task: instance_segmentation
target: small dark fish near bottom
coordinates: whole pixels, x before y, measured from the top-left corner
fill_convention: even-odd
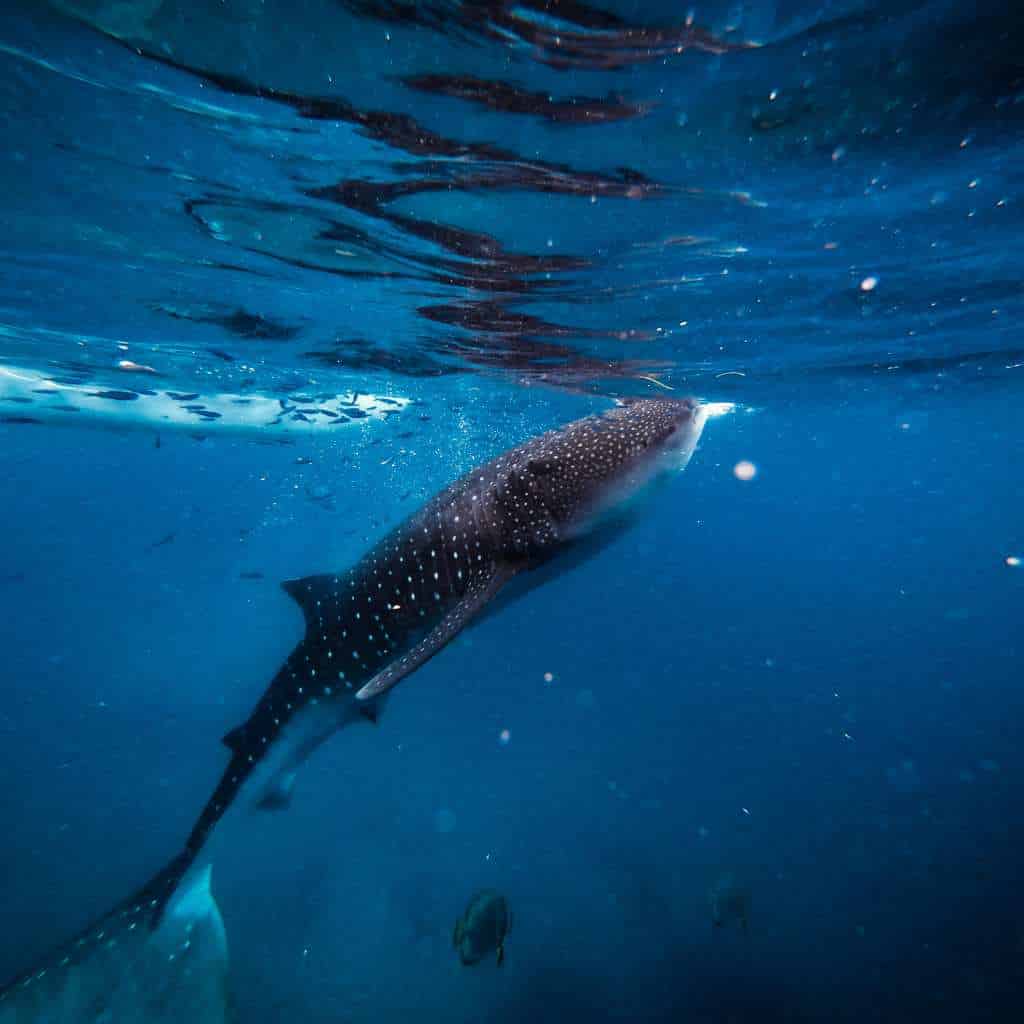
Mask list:
[[[496,961],[499,966],[504,963],[504,944],[511,927],[511,913],[504,897],[495,890],[482,890],[474,894],[463,913],[456,922],[453,934],[453,945],[458,952],[462,964],[466,966],[474,965],[492,953],[496,955]]]

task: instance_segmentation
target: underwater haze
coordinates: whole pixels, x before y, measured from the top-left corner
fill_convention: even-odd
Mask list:
[[[681,4],[616,0],[6,0],[0,7],[0,766],[0,985],[0,1022],[574,1022],[1019,1022],[1024,984],[1024,897],[1019,886],[1024,807],[1024,336],[1024,12],[1010,2],[791,0]],[[211,887],[188,887],[155,933],[142,923],[116,951],[104,925],[179,851],[231,757],[221,738],[244,722],[303,634],[303,616],[281,582],[342,571],[460,475],[547,430],[640,399],[693,397],[713,410],[689,465],[636,508],[635,522],[580,564],[553,561],[547,582],[483,618],[396,687],[379,722],[333,735],[301,765],[288,808],[240,806],[218,828]],[[479,890],[499,892],[512,912],[502,956],[464,967],[452,931]]]

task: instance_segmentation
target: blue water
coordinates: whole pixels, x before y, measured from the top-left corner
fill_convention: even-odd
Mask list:
[[[535,434],[631,395],[689,394],[737,408],[708,424],[693,463],[607,551],[478,625],[397,689],[379,726],[343,732],[305,765],[288,812],[236,816],[213,874],[231,948],[231,987],[239,1021],[1018,1021],[1024,972],[1024,900],[1020,894],[1022,662],[1021,260],[1024,90],[1020,15],[1005,4],[703,3],[692,12],[670,4],[288,3],[6,3],[0,25],[0,480],[0,811],[0,976],[14,976],[140,884],[177,849],[224,767],[220,736],[244,718],[303,631],[279,580],[343,567],[462,471]],[[453,921],[478,887],[503,891],[516,915],[503,966],[462,967],[450,944]],[[748,895],[750,923],[715,926],[709,898],[727,877]],[[294,412],[339,397],[350,418]]]

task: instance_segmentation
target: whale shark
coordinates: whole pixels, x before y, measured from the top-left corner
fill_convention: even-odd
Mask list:
[[[228,983],[228,947],[221,915],[210,890],[210,866],[193,873],[176,888],[155,928],[146,927],[139,919],[148,894],[141,892],[97,921],[89,933],[69,943],[47,961],[6,987],[0,994],[0,1024],[100,1024],[104,1022],[131,1024],[230,1024],[232,1007]]]
[[[107,943],[118,931],[160,927],[165,913],[209,866],[203,847],[228,808],[239,802],[271,809],[287,806],[299,767],[321,743],[350,724],[378,721],[389,693],[522,582],[544,580],[544,566],[563,572],[575,557],[587,557],[636,517],[640,496],[689,462],[709,416],[726,409],[687,399],[625,399],[611,409],[542,434],[467,472],[380,540],[348,569],[284,581],[282,588],[301,608],[306,626],[303,635],[247,718],[223,737],[230,760],[177,856],[135,895],[73,941],[76,952]],[[59,952],[44,972],[59,971],[66,953]],[[39,970],[15,983],[29,989]],[[77,952],[64,967],[82,960]]]

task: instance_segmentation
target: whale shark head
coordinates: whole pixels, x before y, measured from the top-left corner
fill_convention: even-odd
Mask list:
[[[654,482],[686,467],[696,449],[708,416],[708,407],[691,398],[678,399],[641,399],[624,402],[600,418],[588,451],[591,480],[577,512],[586,518],[594,511],[632,499]]]
[[[707,419],[725,409],[689,399],[627,399],[604,414],[583,419],[538,438],[514,451],[514,460],[496,494],[507,552],[530,557],[546,554],[560,543],[589,531],[610,512],[630,503],[654,482],[685,467],[696,448]]]

